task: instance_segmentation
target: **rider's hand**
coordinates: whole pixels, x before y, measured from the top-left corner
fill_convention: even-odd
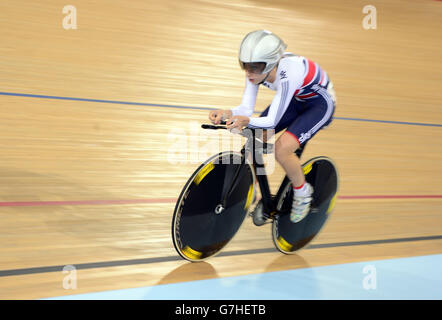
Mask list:
[[[217,125],[223,120],[225,120],[232,117],[232,113],[231,110],[214,110],[209,113],[209,118],[213,124]]]
[[[238,131],[242,130],[242,128],[247,126],[249,124],[250,120],[250,118],[246,116],[241,116],[237,115],[239,116],[234,116],[228,119],[226,125],[228,130]]]

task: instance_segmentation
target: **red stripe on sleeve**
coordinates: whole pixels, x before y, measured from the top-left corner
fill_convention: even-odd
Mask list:
[[[310,94],[301,95],[297,96],[298,98],[303,99],[316,96],[318,94],[314,93],[310,93]]]
[[[308,63],[308,72],[301,87],[303,87],[308,84],[312,81],[314,76],[316,72],[316,66],[314,62],[308,59],[306,59]]]

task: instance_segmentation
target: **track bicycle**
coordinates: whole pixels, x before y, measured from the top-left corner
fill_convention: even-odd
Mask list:
[[[304,247],[319,233],[334,207],[338,189],[338,174],[335,164],[330,158],[323,156],[315,157],[305,162],[302,166],[306,179],[314,188],[313,199],[309,213],[300,221],[296,223],[291,222],[290,213],[292,205],[293,189],[289,178],[285,176],[274,196],[271,193],[262,155],[272,152],[274,145],[264,142],[254,129],[244,128],[240,134],[248,139],[240,152],[226,151],[213,155],[198,167],[185,184],[175,206],[172,222],[172,238],[175,249],[182,258],[192,262],[202,261],[219,253],[232,239],[239,229],[248,213],[252,216],[256,226],[266,224],[261,220],[256,218],[256,210],[263,210],[264,217],[271,225],[273,244],[281,253],[290,254]],[[262,197],[253,211],[249,212],[255,192],[256,180],[258,183]],[[202,129],[227,129],[225,123],[218,125],[203,124]],[[294,152],[300,159],[305,147],[305,143]],[[259,168],[261,174],[255,174]]]

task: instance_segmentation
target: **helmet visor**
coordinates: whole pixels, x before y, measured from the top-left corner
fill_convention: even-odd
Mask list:
[[[242,69],[247,71],[250,73],[258,74],[262,74],[266,66],[266,63],[264,62],[259,62],[245,63],[241,61],[239,61],[240,65]]]

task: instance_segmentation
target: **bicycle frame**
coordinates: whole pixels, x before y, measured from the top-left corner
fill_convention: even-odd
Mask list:
[[[264,212],[270,219],[276,212],[276,204],[274,200],[278,198],[283,191],[282,188],[286,183],[289,178],[285,176],[276,195],[272,197],[267,175],[265,172],[265,167],[263,159],[264,150],[268,150],[272,145],[265,142],[257,136],[255,129],[246,128],[239,134],[247,138],[247,141],[241,150],[241,154],[243,154],[243,159],[240,165],[235,172],[234,177],[230,186],[222,197],[222,208],[225,208],[226,200],[234,188],[239,178],[239,174],[245,165],[251,154],[252,163],[255,173],[255,178],[257,179],[261,192]],[[294,153],[300,158],[304,150],[306,144],[302,144]],[[226,127],[218,126],[204,125],[201,127],[208,129],[226,129]],[[258,168],[260,170],[260,174],[256,174]]]

